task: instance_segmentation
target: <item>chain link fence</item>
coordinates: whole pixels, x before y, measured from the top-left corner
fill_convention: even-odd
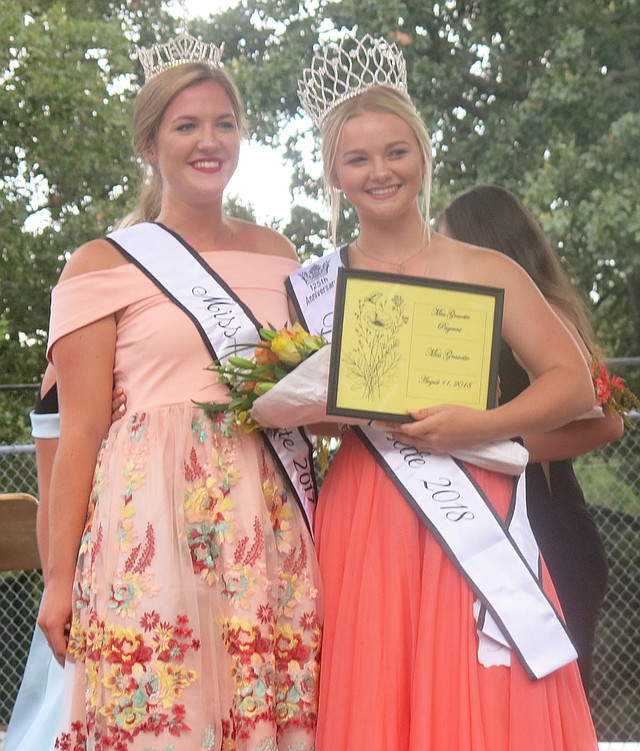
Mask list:
[[[610,570],[609,587],[602,611],[597,634],[594,661],[594,687],[590,701],[599,739],[604,742],[623,742],[640,741],[640,573],[640,423],[635,431],[627,431],[621,440],[576,461],[576,469],[591,511],[602,535],[608,556]],[[40,572],[10,572],[0,575],[0,728],[8,722],[28,653],[42,588]],[[0,492],[26,492],[37,495],[35,455],[32,445],[0,446]]]
[[[640,741],[640,596],[640,420],[636,419],[636,430],[627,430],[620,441],[576,460],[576,472],[605,545],[609,567],[609,584],[597,629],[594,657],[594,685],[590,699],[599,738],[603,740]]]
[[[0,728],[8,723],[28,654],[43,587],[42,575],[39,570],[0,573]],[[37,496],[37,481],[34,445],[15,445],[11,446],[0,446],[0,493],[25,492]]]

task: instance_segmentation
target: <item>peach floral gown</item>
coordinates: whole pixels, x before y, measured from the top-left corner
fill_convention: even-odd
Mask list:
[[[53,294],[50,348],[64,335],[116,311],[124,311],[117,325],[115,380],[128,394],[127,418],[112,425],[99,454],[73,591],[73,618],[65,670],[64,710],[55,748],[68,751],[312,751],[316,721],[321,607],[315,555],[303,515],[258,435],[239,432],[225,416],[209,420],[193,402],[224,398],[226,390],[207,369],[211,359],[193,323],[130,262],[109,270],[88,273],[58,284]],[[202,255],[261,321],[283,326],[288,317],[283,281],[298,266],[294,261],[270,255],[224,251]]]

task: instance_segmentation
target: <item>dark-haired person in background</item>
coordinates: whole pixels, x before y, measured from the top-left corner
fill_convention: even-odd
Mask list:
[[[530,462],[526,471],[528,516],[544,559],[550,572],[571,634],[576,644],[581,675],[587,694],[592,686],[592,658],[598,613],[607,587],[607,564],[603,543],[585,502],[584,496],[573,469],[572,459],[620,438],[623,431],[623,420],[615,411],[605,409],[603,417],[577,420],[553,431],[522,436],[530,455]],[[573,287],[560,259],[549,243],[532,213],[516,195],[498,185],[479,185],[459,195],[439,216],[439,231],[455,239],[502,252],[524,268],[580,345],[586,358],[601,357],[584,304]],[[499,372],[501,403],[510,401],[530,384],[529,375],[516,360],[510,347],[503,343]]]

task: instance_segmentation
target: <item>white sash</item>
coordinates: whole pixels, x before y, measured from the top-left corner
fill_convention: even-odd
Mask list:
[[[540,678],[576,659],[577,654],[565,627],[540,585],[538,573],[539,553],[526,514],[524,471],[517,480],[508,520],[503,522],[462,464],[449,456],[423,453],[411,445],[394,440],[371,428],[358,426],[355,431],[384,471],[430,530],[471,587],[478,599],[474,608],[479,630],[479,659],[484,664],[510,664],[509,649],[513,649],[531,678]],[[338,268],[344,264],[337,251],[292,274],[287,283],[287,289],[294,298],[301,320],[311,333],[321,332],[327,339],[331,338],[335,280]]]
[[[301,322],[305,322],[306,330],[325,337],[330,341],[333,324],[333,302],[335,295],[335,288],[338,269],[344,265],[339,250],[321,258],[317,261],[293,274],[286,280],[285,285]]]
[[[158,223],[141,223],[109,234],[107,238],[119,251],[143,271],[194,323],[213,359],[223,363],[236,352],[237,345],[256,343],[259,339],[259,324],[247,306],[243,304],[226,284],[205,262],[202,257],[169,230]],[[317,495],[311,445],[303,430],[295,428],[270,430],[261,432],[276,461],[289,480],[297,500],[305,515],[310,532],[313,528],[313,516]]]

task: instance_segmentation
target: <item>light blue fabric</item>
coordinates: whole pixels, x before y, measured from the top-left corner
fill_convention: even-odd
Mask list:
[[[53,439],[59,437],[60,433],[60,416],[58,412],[54,413],[38,413],[32,411],[29,413],[32,429],[31,433],[33,438]]]
[[[23,678],[8,727],[2,751],[53,751],[62,707],[63,669],[54,658],[43,633],[36,625]]]

